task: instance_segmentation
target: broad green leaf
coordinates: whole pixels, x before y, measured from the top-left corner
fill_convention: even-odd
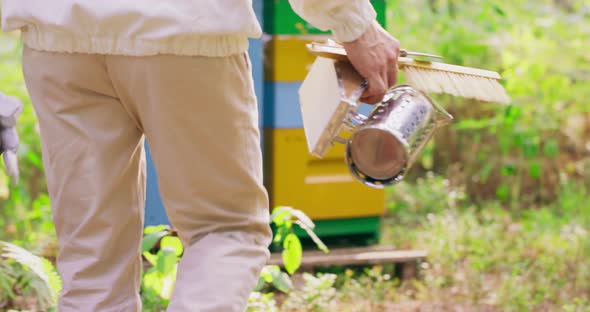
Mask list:
[[[163,231],[159,232],[152,232],[143,237],[142,244],[142,252],[148,251],[152,249],[161,238],[167,235],[168,231]]]
[[[286,232],[290,232],[292,229],[293,221],[289,219],[290,220],[285,220],[283,227],[284,227]]]
[[[257,292],[261,291],[264,286],[265,286],[267,282],[265,280],[261,275],[258,279],[256,286],[255,286],[253,291],[256,292]]]
[[[156,268],[152,268],[145,273],[142,278],[142,289],[146,290],[150,290],[154,292],[162,298],[162,299],[169,300],[172,294],[173,288],[175,283],[177,272],[177,266],[174,266],[172,270],[166,275],[161,274]]]
[[[302,255],[303,252],[301,243],[298,237],[295,234],[291,233],[285,237],[283,244],[284,249],[282,253],[282,258],[286,269],[289,274],[293,274],[299,267],[301,265]]]
[[[150,253],[146,251],[144,252],[142,252],[142,254],[146,259],[152,266],[156,266],[158,258],[158,256],[154,254]]]
[[[522,145],[522,149],[525,156],[525,157],[530,158],[537,156],[539,148],[539,146],[537,140],[529,138],[524,141]]]
[[[309,235],[320,250],[324,251],[324,253],[329,253],[329,249],[328,248],[315,233],[312,229],[311,229],[305,224],[301,222],[297,222],[297,223],[301,228],[305,230],[308,235]]]
[[[277,273],[273,276],[273,280],[272,282],[273,286],[277,288],[280,291],[287,293],[293,288],[293,285],[291,279],[288,274],[285,273],[280,271],[275,272]]]
[[[545,142],[543,149],[544,154],[550,157],[555,157],[559,155],[559,145],[557,141],[555,140],[547,140],[549,141]]]
[[[529,164],[529,173],[533,178],[537,179],[541,176],[543,169],[541,163],[537,161],[534,161]]]
[[[522,110],[519,106],[509,105],[506,109],[505,114],[505,118],[504,120],[506,124],[510,125],[512,124],[522,116]]]
[[[498,142],[500,146],[501,151],[503,154],[507,154],[510,150],[511,147],[513,143],[513,138],[499,134],[498,135]]]
[[[46,194],[41,194],[34,200],[33,205],[35,209],[39,209],[44,206],[45,206],[49,207],[51,203],[50,200],[49,196]]]
[[[491,173],[493,168],[493,164],[489,162],[486,162],[481,171],[480,177],[482,182],[485,183],[489,177]]]
[[[499,199],[504,200],[508,199],[510,193],[510,189],[509,188],[506,184],[501,184],[496,191],[496,195]]]
[[[507,15],[505,13],[504,11],[501,7],[496,4],[489,2],[492,7],[497,14],[503,17]]]
[[[150,289],[159,294],[161,292],[162,286],[162,280],[161,275],[156,268],[152,268],[147,271],[147,272],[143,274],[141,282],[142,282],[142,288],[146,289]]]
[[[315,225],[311,219],[302,211],[301,210],[293,209],[291,212],[292,216],[302,223],[308,228],[310,229],[314,229],[315,227]]]
[[[280,272],[280,268],[278,266],[274,265],[266,265],[268,266],[264,266],[261,272],[261,277],[268,283],[272,283],[273,279],[273,275],[274,276],[276,272]]]
[[[162,287],[159,294],[163,299],[168,300],[171,298],[175,283],[176,279],[177,271],[177,265],[174,265],[169,273],[165,275],[162,279]]]
[[[170,273],[174,268],[178,262],[178,258],[175,254],[174,249],[168,247],[161,249],[158,253],[158,257],[156,266],[158,270],[162,275],[166,275]]]
[[[291,207],[283,206],[279,206],[273,210],[273,212],[270,217],[273,223],[277,226],[282,226],[286,220],[291,218],[291,213],[292,209]]]
[[[156,226],[147,226],[144,230],[144,235],[145,235],[156,232],[168,231],[171,228],[167,225],[158,225]]]
[[[184,251],[182,242],[179,237],[173,236],[166,236],[161,239],[160,243],[160,247],[163,248],[170,248],[174,250],[177,257],[179,257],[183,254],[183,250]]]
[[[523,145],[523,141],[525,141],[524,134],[520,132],[517,132],[513,134],[513,140],[512,144],[515,146],[521,146]]]
[[[276,233],[273,239],[274,244],[275,243],[277,243],[281,242],[284,237],[288,234],[285,227],[283,226],[282,226],[278,228]]]
[[[511,164],[506,164],[508,165],[504,165],[502,168],[501,174],[504,176],[511,176],[515,174],[516,172],[516,168],[515,166]]]
[[[26,155],[27,160],[31,162],[34,165],[39,168],[43,167],[41,156],[36,153],[32,152],[27,152]]]

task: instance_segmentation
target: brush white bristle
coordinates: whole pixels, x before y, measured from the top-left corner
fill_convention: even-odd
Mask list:
[[[489,78],[457,73],[407,66],[401,68],[404,72],[408,83],[419,90],[428,93],[432,93],[447,94],[489,102],[509,103],[510,99],[504,88],[497,80]]]

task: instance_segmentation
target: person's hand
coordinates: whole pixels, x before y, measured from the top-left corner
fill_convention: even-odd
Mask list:
[[[355,68],[368,82],[368,86],[360,99],[363,103],[372,104],[380,102],[388,89],[396,84],[397,80],[397,66],[398,56],[400,52],[400,44],[398,40],[393,37],[388,33],[375,21],[369,27],[360,37],[353,41],[342,43],[351,63]]]
[[[0,93],[0,156],[3,156],[5,166],[7,173],[11,178],[14,183],[18,183],[19,169],[18,171],[17,151],[19,143],[19,139],[16,129],[16,125],[17,119],[22,111],[23,107],[21,101],[17,98]]]

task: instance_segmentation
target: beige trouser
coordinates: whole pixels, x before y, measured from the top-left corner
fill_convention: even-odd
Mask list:
[[[173,227],[177,229],[185,247],[168,311],[243,311],[261,270],[267,259],[271,234],[269,223],[267,194],[262,184],[262,165],[257,107],[247,53],[220,58],[172,56],[134,57],[40,52],[24,48],[23,67],[26,84],[39,120],[44,163],[59,244],[58,267],[64,282],[58,308],[60,312],[79,311],[141,311],[140,292],[140,245],[144,218],[145,172],[144,134],[148,141],[157,170],[161,195]]]

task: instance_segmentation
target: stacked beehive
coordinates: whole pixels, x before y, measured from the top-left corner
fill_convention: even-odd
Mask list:
[[[329,38],[329,34],[320,31],[307,23],[295,14],[287,0],[264,0],[264,81],[262,123],[264,138],[265,172],[265,183],[269,192],[272,207],[283,205],[291,206],[302,210],[312,218],[316,224],[316,231],[323,239],[331,236],[346,237],[362,236],[376,238],[379,233],[380,216],[384,213],[384,191],[369,188],[354,180],[344,162],[344,145],[335,145],[322,160],[312,157],[307,150],[298,97],[298,90],[315,58],[306,51],[305,44],[314,41],[323,41]],[[382,25],[385,20],[385,0],[373,0],[372,2],[378,14],[378,20]]]

